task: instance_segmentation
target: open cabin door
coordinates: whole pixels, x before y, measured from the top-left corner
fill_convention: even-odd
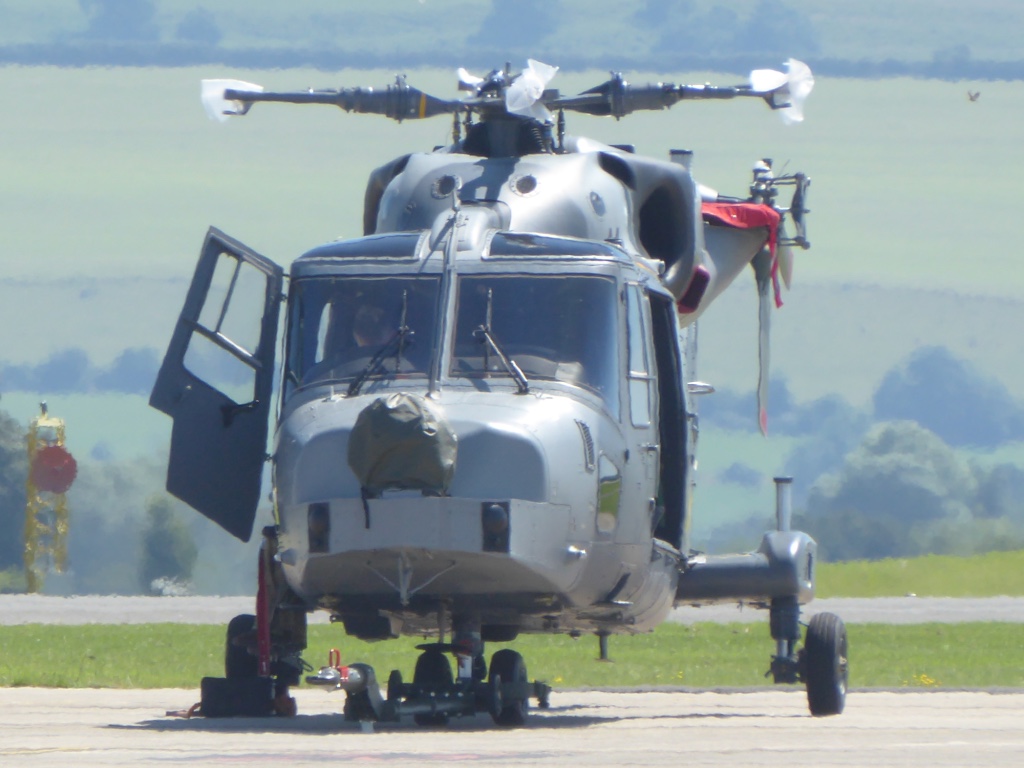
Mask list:
[[[166,490],[245,542],[250,538],[260,495],[262,470],[265,462],[279,310],[282,292],[283,269],[214,228],[209,229],[192,282],[150,398],[150,405],[172,417],[173,424]]]

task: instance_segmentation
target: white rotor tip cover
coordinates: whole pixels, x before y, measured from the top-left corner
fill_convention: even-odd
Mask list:
[[[228,79],[203,79],[201,85],[201,99],[205,110],[209,118],[221,122],[226,121],[229,116],[243,114],[246,110],[245,104],[237,100],[229,100],[224,97],[225,90],[251,91],[255,93],[264,92],[262,86],[238,80]]]
[[[509,113],[532,118],[542,122],[553,122],[553,116],[544,104],[538,103],[547,85],[558,71],[558,67],[545,64],[532,59],[528,59],[527,67],[509,87],[506,93],[506,107]]]
[[[474,75],[470,73],[464,68],[460,67],[457,71],[458,83],[459,90],[466,91],[475,91],[484,82],[483,78]]]
[[[776,70],[766,69],[759,69],[751,71],[749,81],[751,86],[755,91],[762,92],[767,92],[775,90],[785,85],[787,81],[787,77],[785,73]]]
[[[527,59],[527,70],[537,76],[545,87],[552,80],[559,70],[559,66],[549,65],[533,59]]]
[[[804,118],[803,111],[803,104],[813,88],[814,80],[811,70],[805,63],[791,58],[785,62],[787,73],[769,69],[753,70],[750,75],[750,84],[753,90],[762,93],[778,93],[777,102],[789,104],[779,110],[783,121],[787,124],[802,122]]]
[[[814,84],[813,74],[808,66],[803,62],[790,58],[786,63],[788,72],[787,79],[790,106],[781,110],[783,119],[788,124],[803,121],[803,103],[812,91]]]

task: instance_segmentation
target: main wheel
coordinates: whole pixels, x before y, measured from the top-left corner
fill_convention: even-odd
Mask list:
[[[837,615],[829,613],[821,613],[812,617],[807,630],[803,652],[804,675],[810,712],[815,716],[828,716],[840,714],[844,710],[848,679],[847,635],[844,623]]]
[[[256,627],[256,616],[248,614],[243,614],[234,617],[229,623],[226,632],[225,655],[225,678],[239,678],[256,677],[258,673],[258,660],[248,649],[249,643],[244,639],[244,635],[254,635]]]
[[[513,682],[528,682],[528,677],[525,662],[519,653],[510,649],[503,649],[496,652],[492,657],[489,670],[489,679],[492,685]],[[529,705],[529,698],[506,700],[496,692],[494,697],[497,704],[495,710],[491,713],[495,724],[503,726],[523,726],[527,720]]]
[[[425,651],[418,657],[414,671],[413,683],[420,691],[427,690],[434,690],[450,688],[453,684],[453,676],[450,662],[447,656],[439,650],[431,649]],[[414,715],[414,721],[420,726],[434,726],[445,725],[448,721],[448,715],[443,713],[422,713]]]

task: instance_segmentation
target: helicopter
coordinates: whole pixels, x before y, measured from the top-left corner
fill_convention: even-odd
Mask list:
[[[776,478],[776,527],[748,554],[712,555],[691,551],[689,538],[699,424],[695,402],[714,388],[695,379],[698,317],[731,282],[752,266],[760,300],[758,422],[766,430],[769,318],[781,278],[789,285],[793,247],[805,248],[808,178],[802,173],[774,175],[770,159],[757,160],[748,194],[729,198],[697,183],[690,173],[691,152],[673,150],[667,162],[566,132],[566,113],[622,118],[638,110],[663,110],[680,101],[757,98],[795,123],[814,82],[809,67],[791,58],[785,71],[755,70],[741,86],[631,84],[620,74],[575,96],[547,87],[558,69],[531,59],[520,73],[507,64],[482,77],[458,70],[461,99],[440,99],[411,86],[402,75],[390,86],[275,92],[238,80],[203,80],[202,103],[216,121],[247,114],[256,103],[323,104],[400,121],[451,116],[452,144],[404,154],[373,171],[366,186],[362,236],[325,243],[294,259],[289,271],[211,226],[149,402],[173,419],[166,488],[174,495],[244,542],[252,537],[265,465],[269,464],[273,523],[262,529],[255,613],[236,616],[227,627],[224,677],[202,679],[203,715],[295,713],[289,687],[301,683],[308,613],[326,610],[348,635],[367,640],[423,636],[411,683],[394,670],[383,688],[372,666],[331,659],[305,682],[344,692],[348,720],[395,721],[406,715],[427,726],[486,711],[499,726],[523,725],[533,700],[548,707],[551,686],[530,680],[523,655],[508,647],[486,656],[485,645],[536,633],[598,636],[604,658],[609,635],[650,632],[678,606],[740,601],[768,611],[774,648],[769,673],[777,683],[805,683],[811,715],[836,715],[844,709],[848,674],[846,629],[838,615],[816,614],[801,641],[800,606],[814,598],[816,542],[790,526],[790,479]],[[279,410],[271,413],[275,380],[279,381]],[[267,451],[270,419],[275,419],[272,451]]]

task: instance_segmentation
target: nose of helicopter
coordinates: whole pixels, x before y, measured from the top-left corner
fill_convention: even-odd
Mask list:
[[[348,464],[359,480],[363,495],[376,496],[388,489],[417,490],[442,495],[448,492],[456,462],[457,444],[455,433],[443,415],[422,396],[406,392],[396,392],[376,399],[360,412],[348,440]]]

